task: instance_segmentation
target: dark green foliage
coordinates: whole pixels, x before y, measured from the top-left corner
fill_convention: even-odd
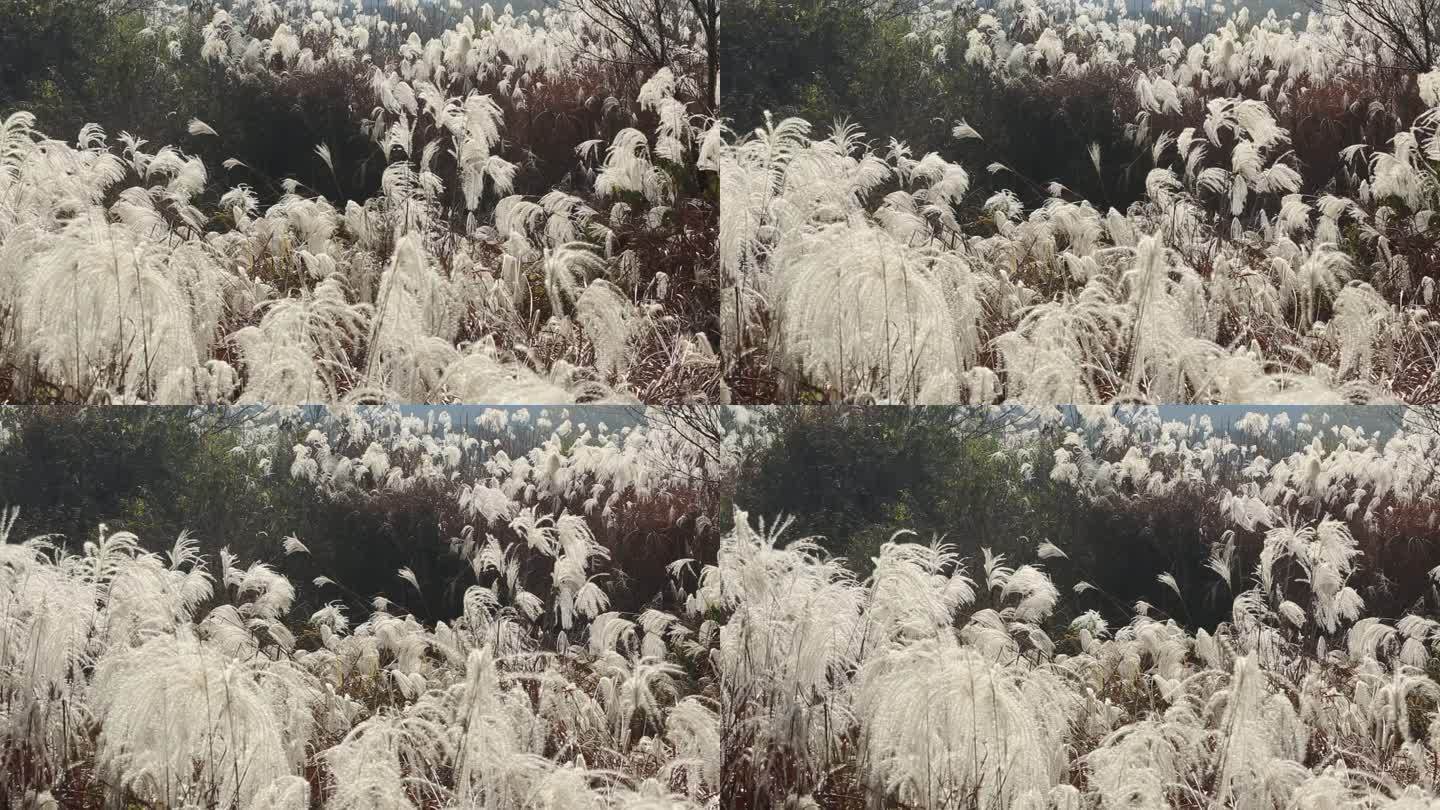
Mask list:
[[[0,0],[0,119],[20,109],[36,114],[39,130],[56,139],[72,140],[86,123],[98,123],[114,139],[125,131],[149,141],[151,149],[168,143],[203,158],[210,173],[209,203],[234,184],[250,184],[265,203],[280,198],[282,180],[291,179],[339,204],[376,195],[387,157],[360,129],[378,103],[368,85],[369,65],[330,66],[316,72],[239,77],[200,57],[201,31],[217,3],[202,0],[176,31],[147,27],[147,0]],[[503,92],[497,95],[506,112],[506,157],[519,165],[515,191],[535,195],[567,184],[575,165],[574,144],[590,137],[609,138],[629,121],[606,120],[596,99],[587,105],[578,99],[632,94],[636,88],[607,87],[598,75],[591,80],[559,79],[550,94],[533,99],[531,110],[514,110]],[[436,36],[462,17],[444,5],[426,6],[423,14],[404,19],[422,38]],[[220,137],[190,136],[186,128],[193,117],[210,125]],[[312,150],[321,143],[330,146],[336,171],[334,175]],[[443,159],[437,168],[449,188],[459,189],[452,176]],[[461,12],[478,14],[480,3],[466,1]],[[230,171],[220,166],[229,157],[245,164]],[[177,58],[168,53],[172,39],[181,49]],[[493,85],[478,92],[498,94]],[[520,2],[517,15],[530,7]]]
[[[902,407],[798,407],[771,410],[764,418],[775,438],[749,455],[738,482],[736,504],[756,518],[794,517],[798,533],[823,536],[822,546],[848,558],[857,570],[868,571],[875,550],[897,529],[916,531],[924,542],[939,534],[971,555],[988,546],[997,552],[1019,552],[1029,544],[1019,538],[1032,533],[1031,501],[1050,496],[1050,486],[1024,483],[1014,461],[997,457],[997,437],[1006,417],[997,411],[983,418],[952,408]]]
[[[1125,139],[1124,130],[1137,110],[1129,72],[1097,70],[1083,79],[1026,77],[1002,84],[989,69],[965,63],[965,32],[973,20],[959,15],[944,35],[945,64],[937,63],[930,43],[916,36],[905,18],[876,19],[848,0],[740,0],[727,21],[727,41],[745,44],[722,51],[723,110],[735,130],[743,133],[763,124],[767,109],[776,120],[795,115],[810,120],[820,138],[832,122],[843,119],[859,126],[880,147],[893,138],[907,143],[916,159],[931,151],[967,166],[973,189],[966,203],[977,208],[992,191],[1007,187],[1033,203],[1049,196],[1045,186],[1055,180],[1096,205],[1123,208],[1142,195],[1148,157],[1132,168],[1141,153]],[[985,141],[957,141],[950,132],[962,118],[979,130]],[[1100,144],[1105,177],[1098,177],[1086,150],[1092,142]],[[1014,171],[991,178],[984,168],[996,161]]]
[[[997,409],[784,407],[766,413],[763,426],[772,438],[754,443],[741,469],[735,502],[755,520],[791,516],[796,523],[785,537],[824,535],[819,544],[864,576],[879,548],[896,530],[913,529],[923,543],[940,534],[968,561],[970,575],[979,576],[985,549],[1005,554],[1011,566],[1037,562],[1048,570],[1065,596],[1055,616],[1060,625],[1083,610],[1096,609],[1115,625],[1131,619],[1136,601],[1148,602],[1152,616],[1171,617],[1190,627],[1212,627],[1230,617],[1233,596],[1250,586],[1266,527],[1244,532],[1223,512],[1216,494],[1256,453],[1272,460],[1289,457],[1317,438],[1332,447],[1338,436],[1285,431],[1254,437],[1233,427],[1245,406],[1205,408],[1219,434],[1255,449],[1222,462],[1217,481],[1152,495],[1125,479],[1113,495],[1093,498],[1051,478],[1055,454],[1074,422],[1034,431],[1024,446],[999,453],[998,432],[1016,419]],[[1386,531],[1375,532],[1357,522],[1351,523],[1366,563],[1351,582],[1378,616],[1425,611],[1434,597],[1426,573],[1438,563],[1428,507],[1407,504],[1388,508]],[[1313,425],[1343,424],[1385,436],[1398,424],[1394,410],[1336,408],[1324,419],[1322,409],[1308,409]],[[1234,592],[1207,564],[1227,530],[1235,530]],[[1040,559],[1036,549],[1046,539],[1065,551],[1065,558]],[[1156,578],[1166,572],[1176,577],[1183,599]],[[1082,593],[1069,593],[1082,580],[1095,587]],[[1173,477],[1158,457],[1154,469]]]
[[[220,548],[229,548],[243,568],[254,562],[271,563],[298,586],[297,615],[305,615],[329,600],[341,600],[358,615],[369,613],[369,599],[380,593],[426,621],[458,616],[465,588],[474,583],[470,567],[453,552],[451,543],[473,519],[460,510],[455,487],[427,485],[330,495],[290,474],[295,445],[304,441],[308,427],[270,433],[269,471],[256,464],[255,433],[241,432],[249,421],[273,418],[258,409],[199,409],[168,407],[90,407],[39,405],[0,409],[0,432],[10,435],[0,446],[0,508],[19,508],[12,543],[45,533],[73,553],[97,537],[100,522],[110,531],[132,531],[149,551],[168,551],[181,531],[189,530],[214,568]],[[714,512],[702,490],[638,504],[628,495],[617,508],[624,516],[608,528],[596,522],[597,539],[612,552],[608,567],[602,567],[614,609],[636,611],[671,581],[665,565],[680,556],[713,563],[718,536],[713,524],[699,519]],[[522,574],[529,588],[541,594],[550,588],[548,564],[526,563]],[[618,407],[587,415],[616,429],[635,424],[640,416]],[[583,513],[583,501],[539,504],[539,514]],[[521,437],[507,447],[513,457],[522,455],[550,434]],[[309,554],[284,555],[283,538],[294,534],[309,548]],[[464,462],[456,480],[471,481],[483,477],[476,458]],[[422,585],[422,594],[396,576],[399,568],[411,567]],[[460,425],[473,421],[477,408],[451,408]],[[311,587],[306,583],[322,574],[339,584]],[[500,524],[479,529],[501,537],[512,531]],[[395,452],[390,458],[397,465],[413,464]]]
[[[255,413],[238,409],[226,412],[160,407],[109,407],[33,406],[10,410],[2,418],[13,437],[0,448],[0,504],[20,509],[12,542],[44,533],[73,552],[96,538],[101,521],[112,531],[133,531],[150,551],[167,551],[181,531],[190,530],[215,566],[218,549],[229,548],[243,567],[257,561],[275,564],[299,584],[322,573],[343,584],[342,590],[301,587],[301,610],[338,597],[357,608],[373,594],[383,592],[422,616],[433,617],[442,610],[444,592],[437,586],[425,604],[394,577],[397,568],[411,566],[423,582],[442,583],[439,566],[457,567],[440,533],[439,512],[455,508],[423,493],[378,497],[362,503],[323,500],[309,483],[290,478],[291,447],[303,437],[283,433],[275,439],[273,470],[266,476],[251,461],[232,452],[241,441],[236,428]],[[309,548],[312,554],[284,557],[283,537],[295,533]]]
[[[795,517],[795,526],[787,536],[824,535],[821,546],[846,558],[861,575],[871,571],[871,559],[896,530],[910,529],[924,542],[941,535],[968,560],[971,575],[980,575],[984,549],[1007,555],[1009,564],[1039,563],[1049,570],[1063,592],[1084,580],[1098,589],[1063,601],[1056,619],[1066,621],[1082,610],[1097,609],[1114,622],[1127,621],[1135,601],[1144,599],[1181,622],[1212,625],[1228,614],[1230,595],[1212,587],[1219,580],[1205,568],[1210,541],[1220,533],[1202,499],[1167,510],[1126,508],[1124,503],[1098,504],[1049,478],[1060,433],[1043,432],[1030,448],[1030,474],[1013,453],[1000,454],[999,431],[1013,418],[1000,411],[981,412],[946,408],[795,408],[774,409],[766,418],[775,439],[750,452],[737,486],[736,504],[757,518]],[[1155,577],[1173,572],[1191,603],[1181,604]],[[1045,539],[1062,548],[1069,558],[1040,561],[1035,549]]]
[[[255,497],[246,473],[233,463],[224,463],[225,449],[202,421],[185,409],[149,407],[82,408],[58,405],[10,409],[0,422],[13,435],[0,449],[0,503],[21,508],[16,534],[23,537],[54,532],[73,550],[95,538],[99,521],[109,521],[112,530],[130,530],[149,540],[151,549],[164,547],[183,529],[200,527],[184,523],[180,517],[186,510],[202,508],[215,516],[216,534],[204,539],[219,545],[245,543],[244,536],[264,527],[264,499]]]
[[[135,130],[141,121],[165,122],[166,91],[171,89],[166,71],[156,69],[165,57],[166,40],[146,31],[145,10],[154,0],[0,0],[0,118],[20,108],[32,111],[44,122],[46,130],[69,140],[89,121],[113,122],[117,127]]]
[[[359,131],[358,122],[372,110],[368,97],[347,72],[333,69],[287,81],[268,79],[241,80],[200,58],[201,28],[208,20],[208,7],[196,10],[174,34],[148,27],[145,10],[154,0],[0,0],[0,118],[20,109],[35,113],[40,129],[51,137],[71,141],[86,123],[99,123],[114,141],[124,131],[150,141],[151,148],[170,143],[204,158],[211,174],[214,197],[231,185],[248,182],[267,200],[280,197],[279,180],[292,177],[333,199],[364,198],[378,186],[383,164]],[[330,145],[343,188],[337,189],[329,171],[311,150],[322,142]],[[186,129],[191,118],[200,118],[221,134],[219,138],[190,136]],[[222,175],[221,163],[232,156],[249,166]],[[180,59],[170,58],[170,39],[180,44]]]

